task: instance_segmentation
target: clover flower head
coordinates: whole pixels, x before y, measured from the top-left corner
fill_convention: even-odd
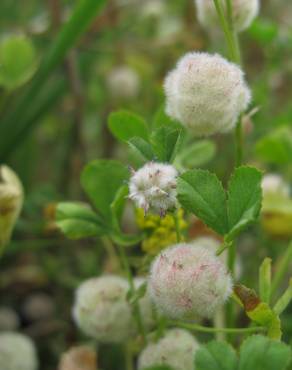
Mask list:
[[[218,54],[212,55],[208,53],[193,52],[185,55],[178,63],[175,69],[169,73],[165,80],[164,87],[166,98],[166,113],[186,127],[196,136],[202,136],[211,135],[217,133],[227,132],[234,128],[240,114],[245,111],[251,99],[251,93],[245,82],[243,73],[240,67],[226,60]]]
[[[21,210],[23,202],[23,188],[21,183],[18,177],[13,170],[7,166],[3,165],[0,168],[0,246],[6,244],[10,239],[13,229]]]
[[[117,342],[121,342],[128,339],[131,335],[132,313],[131,308],[126,299],[127,293],[129,288],[126,280],[121,277],[110,275],[90,279],[81,284],[77,291],[73,311],[73,316],[80,329],[86,334],[94,338],[103,343]]]
[[[232,0],[232,17],[234,28],[238,31],[243,31],[249,27],[258,14],[260,6],[260,0]],[[219,18],[217,14],[215,5],[213,0],[195,0],[195,3],[199,22],[206,28],[212,28],[219,25]],[[225,2],[222,2],[223,7],[225,12],[227,11],[226,7]]]
[[[117,67],[111,71],[107,77],[107,86],[109,91],[112,96],[116,98],[127,99],[133,99],[138,95],[140,87],[140,80],[139,76],[136,71],[128,66],[121,66]]]
[[[225,303],[232,291],[232,280],[223,263],[214,253],[202,246],[195,247],[191,244],[181,243],[164,250],[161,254],[157,256],[152,265],[150,276],[150,292],[153,300],[157,307],[166,315],[173,318],[192,319],[198,317],[212,317],[217,309]]]
[[[262,180],[262,188],[263,194],[264,196],[276,194],[276,195],[280,195],[288,198],[290,195],[290,190],[289,186],[280,175],[271,173],[265,175]]]
[[[149,343],[141,353],[138,359],[138,370],[142,370],[147,369],[155,365],[165,365],[171,366],[172,369],[177,370],[194,370],[194,358],[196,351],[199,347],[199,345],[197,341],[188,331],[180,329],[172,329],[167,331],[163,337],[156,343]]]
[[[2,332],[0,335],[0,369],[7,370],[36,370],[38,367],[38,363],[36,351],[34,344],[29,337],[17,333],[11,332]]]
[[[176,179],[178,175],[177,171],[172,165],[152,162],[148,162],[136,172],[134,172],[130,180],[129,187],[129,198],[133,200],[139,208],[143,208],[145,212],[150,211],[163,215],[169,210],[174,208],[176,205]]]

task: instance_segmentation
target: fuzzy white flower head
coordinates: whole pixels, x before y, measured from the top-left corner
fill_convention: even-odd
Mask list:
[[[129,185],[129,198],[133,200],[139,208],[143,208],[145,212],[150,211],[163,215],[169,210],[176,206],[176,179],[178,174],[175,168],[171,165],[159,163],[149,162],[132,175]]]
[[[213,237],[206,236],[202,236],[192,240],[192,245],[196,247],[203,247],[207,249],[215,255],[221,244],[218,240]],[[239,279],[241,275],[242,271],[242,266],[241,261],[239,256],[236,260],[235,267],[234,275],[236,279]],[[219,257],[225,265],[226,267],[228,259],[228,254],[227,250],[226,250],[221,253]]]
[[[0,334],[0,370],[36,370],[38,367],[38,363],[36,351],[34,344],[29,337],[25,336],[21,334],[10,332],[4,332]]]
[[[107,77],[107,84],[109,91],[113,97],[118,98],[130,99],[134,98],[138,95],[140,86],[140,79],[136,71],[131,68],[127,66],[120,66],[112,70]]]
[[[0,306],[0,331],[12,331],[17,329],[20,325],[20,320],[16,312],[10,308],[4,306]]]
[[[177,370],[194,370],[194,359],[195,353],[199,346],[197,341],[190,333],[185,330],[179,329],[173,329],[167,331],[164,336],[156,343],[151,343],[143,350],[138,359],[138,370],[143,370],[155,365],[166,365],[171,366],[172,369]]]
[[[84,282],[77,290],[73,312],[74,318],[77,324],[84,333],[104,343],[119,342],[126,340],[131,335],[132,321],[132,312],[126,298],[128,290],[128,284],[126,280],[117,276],[108,275],[96,278],[92,278]]]
[[[232,15],[234,27],[237,31],[242,31],[248,28],[259,13],[260,4],[260,0],[232,0]],[[213,0],[195,0],[199,22],[206,28],[214,27],[219,25],[219,18],[217,14],[216,8]],[[223,5],[225,12],[226,10],[226,5],[224,0]]]
[[[215,312],[228,298],[232,291],[232,280],[222,261],[206,248],[198,246],[194,247],[192,244],[180,243],[165,250],[157,256],[152,265],[150,279],[150,291],[154,302],[157,306],[165,315],[175,318],[192,319],[198,316],[203,317],[211,317]]]
[[[23,188],[21,183],[18,177],[14,171],[7,166],[3,165],[0,168],[0,248],[6,244],[10,239],[13,229],[21,210],[23,202]]]
[[[193,52],[185,55],[178,63],[175,69],[169,73],[165,80],[164,86],[166,97],[166,112],[169,116],[178,121],[189,129],[194,135],[198,136],[211,135],[220,132],[227,132],[234,128],[239,116],[247,107],[250,101],[251,97],[250,91],[245,82],[242,70],[236,65],[228,61],[217,54],[213,55],[206,53]]]
[[[262,184],[261,184],[264,196],[271,194],[280,195],[288,198],[290,195],[290,190],[289,186],[280,175],[276,174],[267,174],[263,177],[262,182]]]

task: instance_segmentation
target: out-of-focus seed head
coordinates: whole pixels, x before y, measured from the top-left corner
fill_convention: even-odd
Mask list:
[[[164,336],[156,343],[150,343],[141,353],[138,360],[138,370],[143,370],[155,365],[167,365],[176,370],[194,370],[194,359],[197,348],[198,349],[199,345],[195,338],[190,333],[185,330],[179,329],[173,329],[167,331]]]
[[[114,69],[108,74],[107,79],[107,86],[110,93],[114,98],[127,99],[133,99],[138,95],[140,87],[140,80],[139,76],[136,71],[131,68],[127,66],[119,66]]]
[[[129,198],[133,200],[139,208],[143,208],[145,212],[149,211],[163,215],[169,210],[173,209],[176,205],[176,179],[178,174],[175,168],[171,165],[153,162],[149,162],[132,175],[129,185]]]
[[[222,132],[227,132],[234,128],[239,116],[247,107],[251,98],[251,93],[245,82],[242,70],[236,65],[226,60],[218,54],[213,55],[206,53],[193,52],[185,55],[178,63],[175,69],[169,73],[165,80],[164,86],[166,97],[166,113],[186,127],[196,136],[204,136]]]
[[[277,196],[287,197],[287,199],[290,195],[290,190],[289,186],[280,175],[270,173],[272,174],[267,174],[263,177],[262,182],[262,189],[264,197],[266,196],[273,195],[273,194]]]
[[[152,265],[150,277],[150,291],[154,302],[161,311],[166,315],[173,318],[193,319],[198,316],[203,317],[212,317],[217,309],[225,303],[232,291],[232,280],[223,263],[213,252],[202,246],[195,247],[191,244],[180,243],[165,250],[157,256]]]
[[[13,229],[21,210],[23,202],[23,188],[21,183],[18,177],[13,170],[7,166],[3,165],[0,168],[0,248],[7,244],[10,239]]]
[[[20,325],[20,320],[18,314],[12,309],[8,307],[2,306],[0,308],[0,331],[12,331],[17,329]]]
[[[22,307],[22,312],[26,319],[33,321],[42,320],[47,319],[53,316],[55,312],[55,305],[53,299],[48,295],[44,293],[35,293],[28,296],[24,303]]]
[[[97,354],[92,348],[84,346],[80,346],[76,347],[73,347],[69,350],[63,354],[59,366],[58,370],[97,370]]]
[[[248,28],[251,24],[258,14],[260,6],[260,0],[231,0],[232,10],[232,16],[234,28],[238,31],[242,31]],[[199,22],[207,29],[208,29],[220,26],[219,18],[217,14],[216,8],[213,0],[195,0],[198,18]],[[227,14],[225,1],[221,2],[226,13]]]
[[[34,344],[29,337],[17,333],[9,332],[0,333],[0,370],[36,370],[38,367],[38,363],[36,351]]]
[[[128,339],[131,334],[132,326],[132,315],[131,308],[126,299],[127,293],[129,288],[126,280],[117,276],[108,275],[96,278],[92,278],[84,282],[77,290],[73,312],[74,319],[81,330],[86,334],[96,339],[101,342],[107,343],[114,342],[121,342]]]

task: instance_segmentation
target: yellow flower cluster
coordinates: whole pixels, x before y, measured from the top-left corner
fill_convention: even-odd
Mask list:
[[[145,231],[146,237],[142,243],[142,250],[146,253],[153,256],[159,253],[163,249],[177,242],[176,230],[175,223],[175,218],[173,214],[168,214],[162,218],[160,216],[151,214],[145,215],[143,209],[137,209],[136,220],[138,225],[141,230]],[[179,209],[177,213],[178,221],[178,225],[180,232],[183,232],[188,226],[183,217],[184,214],[182,209]],[[182,237],[182,241],[184,240]]]

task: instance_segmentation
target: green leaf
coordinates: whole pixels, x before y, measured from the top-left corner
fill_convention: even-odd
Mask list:
[[[37,58],[35,49],[30,39],[23,35],[13,35],[5,38],[0,45],[0,85],[1,85],[10,90],[14,89],[25,83],[31,78],[37,67]]]
[[[125,181],[127,181],[129,177],[129,173],[127,168],[119,162],[112,160],[96,160],[89,163],[84,169],[81,175],[81,183],[86,193],[89,197],[98,211],[100,215],[102,215],[108,225],[112,225],[112,212],[111,205],[115,198],[118,191]]]
[[[200,347],[196,353],[195,358],[195,370],[236,370],[237,366],[237,362],[238,362],[236,354],[234,350],[228,343],[216,341],[211,341],[205,345]]]
[[[183,150],[179,154],[177,158],[178,162],[185,168],[192,168],[201,166],[205,164],[211,160],[214,156],[216,151],[216,147],[214,143],[210,140],[201,140],[189,145]]]
[[[218,233],[222,235],[228,232],[228,224],[226,208],[226,195],[221,183],[216,176],[205,170],[195,169],[186,172],[179,177],[177,186],[178,198],[182,206],[188,211],[193,213],[203,221],[206,225],[210,227]]]
[[[183,138],[182,130],[174,130],[169,127],[161,127],[155,130],[154,130],[152,134],[150,139],[154,153],[158,160],[162,162],[172,162],[176,156],[181,147]]]
[[[64,202],[58,204],[56,212],[56,222],[58,226],[67,237],[71,239],[77,239],[102,235],[104,235],[106,231],[106,228],[98,215],[91,210],[88,206],[81,203],[68,202]]]
[[[68,22],[64,24],[55,40],[49,48],[42,61],[38,70],[35,75],[27,92],[18,100],[14,109],[9,111],[3,118],[0,125],[0,157],[3,158],[9,153],[14,146],[15,141],[19,140],[20,136],[23,140],[29,132],[28,127],[29,123],[25,113],[30,105],[45,87],[47,81],[52,71],[63,61],[69,49],[74,46],[81,36],[88,28],[95,18],[98,13],[106,2],[105,0],[79,0]],[[13,130],[8,129],[13,126]]]
[[[264,161],[268,163],[277,164],[289,164],[292,160],[292,132],[291,128],[287,127],[281,127],[273,131],[266,136],[259,140],[256,145],[256,153],[259,158]]]
[[[239,370],[283,370],[287,369],[287,367],[291,359],[291,348],[285,344],[268,338],[260,335],[254,335],[245,340],[242,345],[240,351]]]
[[[148,142],[143,139],[139,137],[132,137],[128,142],[129,146],[143,159],[144,162],[153,160],[155,156],[152,150],[152,148],[150,144]]]
[[[139,116],[131,112],[130,112],[124,110],[120,111],[111,113],[109,117],[108,124],[110,130],[115,137],[120,140],[125,142],[129,141],[132,137],[139,137],[145,140],[149,139],[148,138],[148,129],[145,121]]]
[[[229,227],[228,240],[232,240],[236,234],[237,234],[250,224],[256,220],[259,215],[261,207],[262,194],[261,185],[262,174],[255,168],[242,166],[242,167],[237,168],[231,178],[229,185],[227,206],[228,210]]]

